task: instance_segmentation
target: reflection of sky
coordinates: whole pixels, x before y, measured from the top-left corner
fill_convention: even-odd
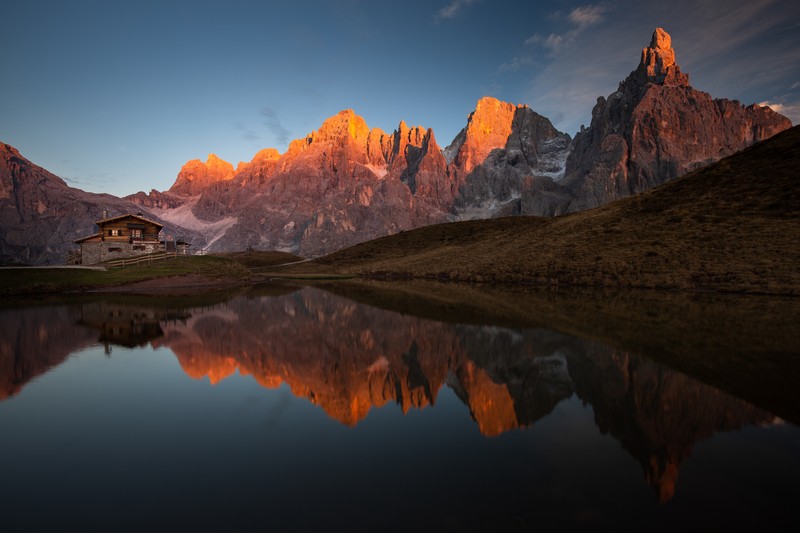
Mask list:
[[[647,524],[654,520],[676,520],[675,508],[696,514],[701,502],[706,515],[723,521],[733,502],[746,501],[779,518],[792,489],[786,485],[800,472],[800,460],[794,452],[800,433],[796,426],[753,428],[705,440],[690,460],[675,500],[662,507],[643,480],[640,465],[610,436],[597,431],[592,407],[572,396],[531,427],[488,438],[481,436],[467,408],[447,386],[441,388],[435,406],[410,410],[405,416],[394,403],[373,410],[353,428],[335,421],[306,399],[294,397],[286,384],[274,389],[263,388],[251,377],[234,374],[212,386],[207,379],[190,379],[169,350],[115,348],[108,359],[99,346],[79,352],[0,405],[0,424],[4,429],[0,455],[5,458],[0,500],[12,513],[4,513],[4,527],[21,518],[29,525],[79,516],[84,526],[123,518],[128,527],[181,525],[185,528],[237,527],[246,524],[296,530],[344,527],[358,531],[388,520],[398,528],[443,526],[465,531],[471,528],[584,524]],[[725,498],[708,497],[721,485]]]
[[[211,495],[209,507],[244,504],[244,516],[257,511],[268,514],[275,524],[320,518],[287,515],[287,510],[319,504],[323,510],[333,505],[352,519],[383,513],[377,506],[405,500],[428,502],[430,512],[465,503],[471,498],[485,498],[487,506],[498,495],[496,486],[510,482],[521,489],[531,482],[555,483],[563,489],[586,474],[584,468],[591,464],[600,471],[588,473],[598,480],[614,467],[616,478],[624,478],[629,498],[649,499],[638,466],[608,437],[598,436],[589,410],[573,399],[562,404],[553,415],[532,429],[489,439],[481,437],[464,404],[447,388],[441,390],[436,407],[410,411],[405,417],[394,403],[375,410],[353,429],[334,421],[306,400],[287,395],[287,388],[263,389],[252,378],[233,375],[214,386],[186,377],[168,350],[115,348],[110,360],[97,347],[79,353],[0,406],[0,420],[4,428],[25,428],[6,437],[0,447],[5,457],[19,457],[4,475],[3,501],[23,495],[10,480],[24,480],[24,485],[49,487],[40,498],[57,497],[68,505],[83,506],[105,500],[111,490],[115,502],[140,501],[142,510],[168,512]],[[574,460],[573,453],[585,458],[603,456],[603,461]]]
[[[56,1],[36,0],[3,5],[4,26],[0,38],[3,97],[0,101],[0,140],[16,146],[27,158],[89,191],[119,194],[169,188],[184,161],[214,153],[236,165],[267,146],[285,150],[290,139],[303,137],[341,109],[353,108],[371,125],[391,132],[401,120],[433,128],[442,148],[453,140],[480,96],[490,95],[515,103],[527,103],[572,136],[588,120],[597,96],[610,94],[636,64],[655,27],[662,26],[673,35],[678,61],[697,88],[749,104],[770,101],[796,122],[800,119],[800,35],[796,30],[800,4],[792,0],[633,2],[545,2],[443,0],[402,2],[232,2],[186,1],[152,2]]]

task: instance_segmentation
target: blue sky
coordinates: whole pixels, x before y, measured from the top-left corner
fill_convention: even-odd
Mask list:
[[[26,157],[84,190],[121,195],[170,187],[184,162],[214,153],[236,165],[268,146],[284,151],[291,140],[305,135],[342,109],[352,108],[372,126],[392,131],[400,120],[433,128],[440,146],[445,147],[464,125],[478,98],[488,94],[509,102],[527,104],[570,135],[588,121],[597,96],[610,94],[635,66],[655,27],[662,26],[672,35],[678,61],[693,86],[719,97],[738,99],[745,104],[770,102],[797,124],[800,119],[800,3],[795,0],[658,1],[610,0],[601,2],[470,0],[384,2],[377,0],[278,2],[248,1],[73,1],[5,0],[0,33],[0,140],[16,147]]]

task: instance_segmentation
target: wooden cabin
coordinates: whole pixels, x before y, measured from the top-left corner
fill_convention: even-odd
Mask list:
[[[100,263],[111,260],[164,251],[168,248],[179,253],[185,253],[189,245],[182,241],[175,241],[171,239],[162,240],[159,236],[163,225],[145,218],[140,214],[126,214],[96,221],[98,232],[83,238],[72,241],[80,246],[80,257],[75,256],[74,263],[87,265]]]

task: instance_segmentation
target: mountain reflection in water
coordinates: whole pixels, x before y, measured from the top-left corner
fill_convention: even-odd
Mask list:
[[[43,306],[1,311],[0,327],[0,399],[15,395],[28,381],[62,363],[72,352],[100,342],[111,355],[113,346],[167,348],[174,353],[185,373],[195,379],[207,377],[213,385],[236,373],[252,376],[262,387],[275,388],[286,383],[294,396],[308,399],[340,423],[354,427],[373,409],[394,402],[405,412],[435,405],[441,389],[448,386],[467,407],[481,434],[490,437],[533,425],[549,415],[559,403],[574,395],[592,408],[598,430],[611,435],[640,463],[646,480],[663,503],[674,497],[679,469],[697,442],[720,432],[773,423],[775,415],[643,356],[599,342],[542,328],[519,328],[443,322],[373,307],[319,289],[302,289],[285,295],[242,295],[225,301],[188,307],[134,303],[124,300],[89,301],[78,305]]]

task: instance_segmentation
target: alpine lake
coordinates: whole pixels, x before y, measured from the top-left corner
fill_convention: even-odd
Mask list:
[[[0,507],[4,531],[520,531],[610,529],[625,531],[726,530],[782,531],[795,522],[800,490],[800,300],[792,298],[646,292],[550,291],[427,284],[365,282],[309,287],[270,285],[184,296],[98,294],[43,301],[3,302],[0,310],[0,455],[3,459]]]

